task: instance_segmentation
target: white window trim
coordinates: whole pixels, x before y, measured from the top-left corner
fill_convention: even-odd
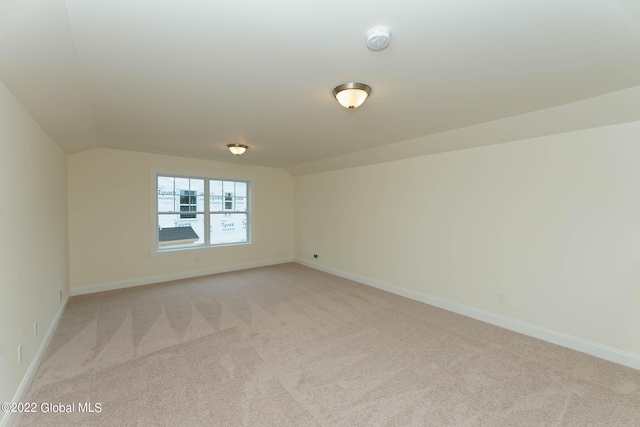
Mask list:
[[[220,177],[210,176],[206,174],[199,174],[179,172],[174,170],[152,169],[151,172],[151,218],[151,248],[150,255],[154,256],[167,255],[189,252],[199,252],[221,250],[242,246],[252,245],[252,240],[253,208],[252,197],[254,182],[253,178],[228,176]],[[159,249],[159,241],[158,230],[159,226],[158,217],[158,199],[157,195],[158,187],[158,176],[163,176],[194,179],[203,179],[205,183],[205,194],[207,194],[209,187],[209,180],[243,182],[247,182],[247,242],[242,242],[210,245],[209,241],[209,233],[205,233],[205,244],[192,247]],[[205,227],[209,222],[206,216],[210,215],[208,199],[205,204]]]

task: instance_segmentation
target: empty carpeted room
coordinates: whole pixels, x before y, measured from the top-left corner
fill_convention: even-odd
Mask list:
[[[218,425],[223,426],[575,425],[638,426],[640,418],[640,5],[636,0],[416,1],[183,1],[7,0],[0,4],[0,175],[3,183],[0,305],[0,426]]]

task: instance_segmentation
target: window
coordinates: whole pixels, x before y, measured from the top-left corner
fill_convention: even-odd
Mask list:
[[[196,192],[191,190],[180,190],[180,212],[193,212],[197,211]],[[181,214],[180,217],[182,219],[191,219],[196,218],[196,214]]]
[[[157,175],[157,250],[165,250],[249,243],[249,183],[244,181],[235,181],[204,178]]]
[[[232,193],[228,192],[225,192],[225,210],[232,210],[233,208],[233,202]]]
[[[220,244],[231,243],[235,240],[244,238],[246,242],[248,215],[247,208],[248,186],[248,182],[213,180],[209,180],[210,207],[210,219],[211,233],[210,238],[211,244]]]

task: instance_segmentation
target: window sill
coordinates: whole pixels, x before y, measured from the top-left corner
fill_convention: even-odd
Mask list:
[[[250,246],[254,243],[250,242],[243,242],[241,243],[234,243],[221,245],[209,246],[203,246],[182,248],[168,249],[156,249],[151,251],[150,254],[152,256],[159,256],[174,255],[190,253],[198,253],[211,251],[215,251],[241,247]]]

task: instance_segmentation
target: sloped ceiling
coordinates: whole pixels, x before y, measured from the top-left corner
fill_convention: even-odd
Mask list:
[[[517,136],[527,138],[558,128],[540,111],[568,104],[599,106],[580,120],[576,128],[640,119],[640,109],[628,99],[640,82],[640,3],[636,0],[523,0],[460,0],[432,1],[326,0],[322,2],[182,0],[6,0],[0,4],[0,78],[54,140],[70,154],[98,146],[279,167],[298,174],[358,164],[359,153],[377,153],[375,162],[390,158],[402,144],[424,154],[497,142],[491,138],[475,138],[467,130],[459,134],[464,141],[447,143],[451,131],[485,127],[513,116],[528,117]],[[349,81],[366,82],[374,91],[363,107],[349,112],[338,105],[331,93],[334,86]],[[364,39],[368,28],[385,24],[393,31],[391,45],[380,52],[368,50]],[[241,142],[251,147],[243,157],[233,157],[226,149],[226,144]],[[622,90],[624,101],[605,97]],[[564,128],[575,126],[567,119]]]

